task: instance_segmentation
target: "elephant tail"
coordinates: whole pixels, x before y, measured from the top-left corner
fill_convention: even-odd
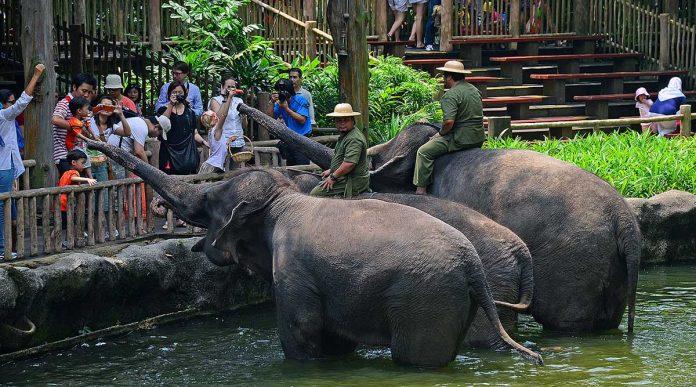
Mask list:
[[[616,229],[618,248],[619,252],[624,258],[626,264],[628,288],[627,289],[627,302],[628,306],[627,329],[628,333],[632,333],[634,328],[636,296],[641,254],[642,242],[642,237],[636,216],[628,208],[626,204],[626,212],[625,216],[620,216],[615,225]]]
[[[482,265],[479,259],[473,260],[467,259],[467,272],[469,277],[473,299],[476,300],[484,311],[490,323],[494,326],[498,333],[501,340],[508,346],[530,361],[539,365],[543,365],[543,360],[541,355],[525,347],[518,343],[509,336],[505,330],[500,320],[491,291],[488,285]]]
[[[520,269],[520,282],[519,291],[520,297],[517,303],[514,304],[501,301],[495,301],[496,305],[513,311],[519,313],[528,314],[532,301],[534,288],[533,269],[533,264],[531,254],[525,244],[520,240],[517,246],[515,246],[513,255],[516,257],[518,265]]]

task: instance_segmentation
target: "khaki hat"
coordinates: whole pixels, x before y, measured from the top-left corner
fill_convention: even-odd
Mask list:
[[[118,74],[109,74],[106,78],[104,89],[123,89],[123,86],[121,78]]]
[[[362,114],[359,112],[354,112],[352,106],[347,103],[341,103],[336,105],[333,113],[327,114],[327,117],[352,117],[359,116]]]
[[[154,116],[148,117],[148,119],[152,124],[159,125],[162,130],[162,136],[164,140],[167,140],[167,134],[171,129],[171,122],[169,118],[163,115],[159,115],[161,116]]]
[[[436,70],[443,72],[457,73],[464,74],[471,74],[471,72],[467,70],[465,70],[464,66],[460,61],[454,60],[450,60],[445,63],[443,67],[438,67]]]

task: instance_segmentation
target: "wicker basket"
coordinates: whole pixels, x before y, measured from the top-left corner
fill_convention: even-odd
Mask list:
[[[245,163],[252,159],[254,156],[254,152],[253,154],[254,147],[252,142],[247,136],[243,136],[248,143],[251,147],[251,151],[246,151],[246,150],[235,153],[232,153],[231,143],[227,144],[229,154],[233,161],[240,164]]]

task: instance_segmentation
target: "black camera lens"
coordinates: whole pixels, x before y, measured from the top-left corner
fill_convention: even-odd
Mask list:
[[[176,98],[177,102],[182,103],[186,100],[186,97],[183,95],[180,94],[176,96]]]

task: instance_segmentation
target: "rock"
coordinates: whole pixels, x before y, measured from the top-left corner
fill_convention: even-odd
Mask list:
[[[637,216],[643,236],[643,246],[642,263],[659,263],[692,260],[696,260],[696,195],[682,191],[672,190],[660,194],[648,199],[627,199]]]
[[[23,321],[27,316],[37,327],[30,337],[12,342],[0,335],[0,353],[25,347],[78,335],[82,332],[141,320],[158,315],[194,308],[212,310],[220,310],[269,298],[270,286],[261,280],[250,276],[238,266],[219,267],[214,265],[201,253],[190,252],[198,238],[159,241],[155,243],[130,245],[111,257],[85,253],[70,253],[60,257],[53,263],[34,268],[12,266],[5,270],[0,269],[0,326]]]

